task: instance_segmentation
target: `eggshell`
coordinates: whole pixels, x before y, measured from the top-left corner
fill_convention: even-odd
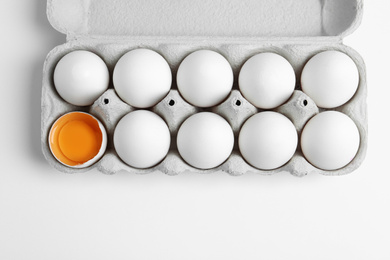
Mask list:
[[[230,155],[232,151],[234,143],[234,135],[232,129],[226,120],[219,115],[209,112],[202,112],[189,117],[181,126],[178,132],[177,139],[177,144],[178,150],[182,158],[189,164],[194,167],[201,169],[209,169],[214,168],[222,164]]]
[[[78,106],[88,106],[93,104],[96,99],[106,91],[109,85],[109,74],[107,66],[99,56],[91,52],[82,50],[78,50],[66,54],[58,63],[54,71],[54,85],[59,95],[66,101],[71,104]]]
[[[274,112],[261,112],[248,119],[244,124],[239,135],[239,148],[242,155],[247,162],[258,169],[266,170],[270,170],[278,168],[284,165],[291,159],[295,152],[297,147],[298,139],[297,131],[291,121],[284,115]]]
[[[49,132],[48,141],[51,152],[58,162],[68,167],[77,169],[86,168],[92,165],[102,158],[106,150],[107,144],[107,133],[105,128],[101,122],[95,117],[87,113],[76,111],[78,112],[71,112],[61,116],[54,122]],[[71,131],[70,135],[80,135],[75,133],[75,129],[69,129],[70,125],[75,122],[84,124],[83,133],[87,132],[86,136],[95,140],[90,140],[89,144],[96,141],[99,146],[96,155],[92,158],[84,161],[86,154],[79,151],[79,154],[67,154],[63,151],[64,147],[63,146],[75,145],[75,142],[79,142],[79,140],[69,140],[69,136],[66,140],[70,143],[61,143],[62,133]],[[98,138],[99,134],[102,139]]]
[[[283,57],[274,53],[260,53],[247,60],[241,69],[239,76],[239,88],[245,98],[255,106],[262,109],[270,109],[278,107],[287,101],[291,96],[294,90],[296,81],[295,73],[290,63]]]
[[[220,54],[210,50],[201,50],[192,53],[183,60],[178,69],[177,76],[177,80],[178,90],[185,100],[195,106],[202,107],[211,107],[217,105],[227,98],[233,86],[233,72],[228,60]]]
[[[139,108],[148,108],[154,106],[166,96],[171,88],[172,80],[172,74],[168,63],[161,55],[154,51],[147,49],[136,49],[127,53],[120,58],[115,67],[113,74],[113,82],[115,90],[120,97],[122,99],[130,105]]]
[[[302,90],[313,99],[318,106],[324,108],[333,108],[338,107],[346,103],[354,96],[359,84],[359,73],[356,65],[352,59],[344,53],[337,51],[326,51],[318,54],[311,58],[304,67],[301,77]]]
[[[121,119],[115,128],[113,140],[115,149],[118,155],[124,162],[133,167],[143,169],[153,167],[163,160],[167,154],[169,150],[171,139],[168,127],[163,119],[156,114],[146,110],[137,110],[128,114]]]
[[[327,111],[319,114],[314,117],[307,123],[302,132],[301,139],[301,143],[302,151],[305,157],[310,163],[319,168],[325,170],[337,170],[349,164],[354,158],[358,151],[360,143],[360,136],[359,131],[355,123],[345,114],[335,111]]]

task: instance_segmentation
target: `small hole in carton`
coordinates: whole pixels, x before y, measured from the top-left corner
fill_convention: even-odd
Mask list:
[[[240,100],[237,100],[235,103],[236,106],[241,106],[241,104],[242,104]]]
[[[308,101],[306,100],[303,101],[303,106],[307,107],[306,106],[308,105]]]
[[[175,105],[175,101],[174,100],[170,100],[169,102],[169,106],[174,106]]]
[[[107,104],[105,105],[109,104],[109,99],[106,98],[103,100],[104,104]]]

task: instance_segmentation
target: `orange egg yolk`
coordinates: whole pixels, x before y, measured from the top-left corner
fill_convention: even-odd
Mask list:
[[[102,142],[102,133],[97,120],[90,115],[78,112],[74,112],[65,115],[55,122],[51,130],[49,140],[51,149],[54,156],[62,163],[69,166],[75,166],[83,164],[94,158],[99,152]]]

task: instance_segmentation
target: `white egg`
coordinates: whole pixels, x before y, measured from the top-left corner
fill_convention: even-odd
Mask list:
[[[302,132],[301,139],[301,143],[302,151],[305,157],[310,163],[319,168],[325,170],[336,170],[342,168],[347,165],[353,160],[357,153],[360,145],[360,136],[358,128],[352,120],[346,115],[342,113],[334,111],[327,111],[319,114],[314,117],[307,123]]]
[[[296,80],[295,73],[290,63],[283,57],[274,53],[261,53],[252,57],[247,61],[245,63],[241,69],[239,76],[239,87],[241,92],[246,99],[255,106],[262,109],[273,109],[285,103],[291,96],[295,88]]]
[[[216,106],[227,98],[233,86],[233,71],[228,61],[219,53],[209,50],[200,50],[188,55],[182,62],[179,67],[177,74],[177,80],[178,90],[185,100],[195,106],[202,107],[209,107]]]
[[[124,162],[133,167],[142,169],[152,167],[156,165],[164,159],[169,151],[171,139],[168,127],[163,119],[156,114],[146,110],[138,110],[128,114],[121,119],[117,125],[114,132],[114,146],[118,155]]]
[[[356,65],[352,59],[344,53],[337,51],[325,51],[314,56],[308,61],[303,70],[301,77],[302,90],[313,99],[317,106],[324,108],[334,108],[342,105],[349,101],[354,95],[357,90],[359,83],[359,73]]]
[[[71,104],[78,106],[88,106],[93,104],[96,99],[106,91],[109,85],[109,72],[107,67],[103,60],[97,55],[88,51],[80,51],[71,52],[64,56],[58,63],[54,72],[54,85],[59,95],[66,101]]]
[[[172,73],[168,63],[161,55],[154,51],[147,49],[136,49],[127,53],[121,57],[114,68],[113,79],[114,88],[121,99],[133,107],[142,108],[148,108],[154,106],[164,98],[168,93],[171,87],[172,81]]]
[[[181,126],[178,132],[177,139],[177,145],[179,153],[186,162],[194,167],[201,169],[210,169],[218,166],[228,159],[232,151],[234,143],[234,135],[231,127],[225,119],[216,114],[208,112],[202,112],[189,117]]]
[[[278,168],[287,163],[293,156],[296,150],[298,142],[298,137],[297,132],[292,122],[282,114],[274,112],[261,112],[249,118],[244,124],[239,134],[239,148],[243,157],[248,163],[257,168],[263,170],[270,170]]]

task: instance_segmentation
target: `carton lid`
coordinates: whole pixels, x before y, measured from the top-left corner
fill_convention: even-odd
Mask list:
[[[71,38],[81,36],[93,37],[100,36],[114,36],[181,37],[225,37],[248,38],[287,37],[316,37],[327,36],[341,38],[353,32],[361,23],[363,0],[223,0],[48,0],[47,13],[50,22],[54,28]]]

